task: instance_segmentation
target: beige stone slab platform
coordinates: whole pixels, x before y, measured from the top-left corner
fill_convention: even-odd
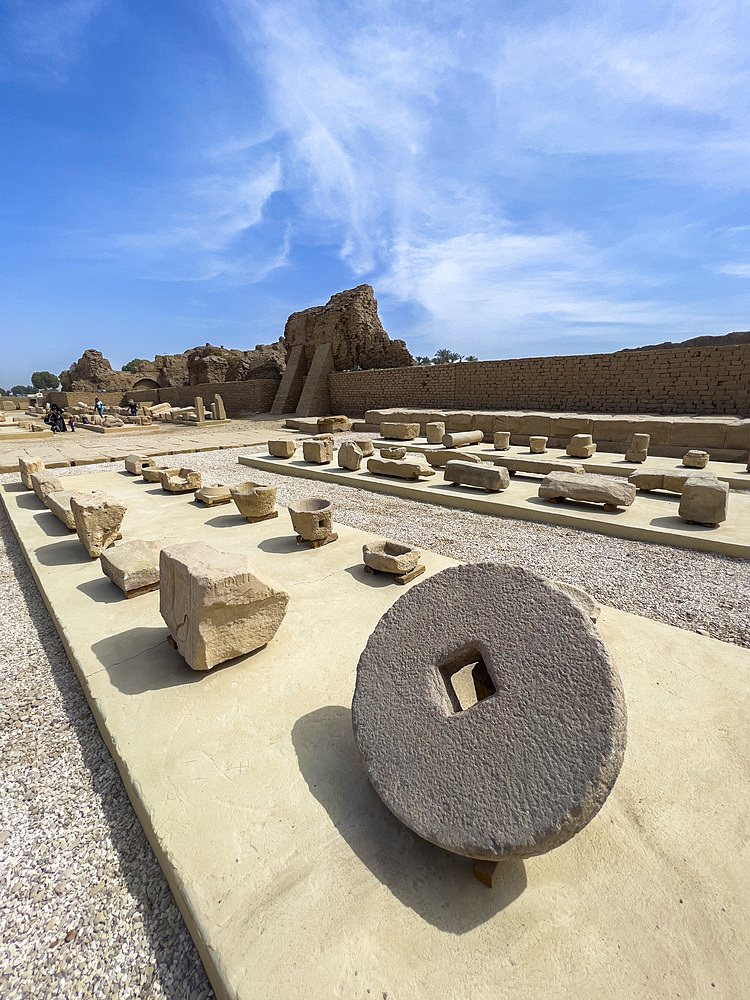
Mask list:
[[[471,877],[471,862],[424,843],[391,816],[366,780],[352,737],[350,707],[357,659],[375,622],[404,590],[360,571],[361,544],[375,537],[337,524],[341,541],[314,551],[290,541],[284,519],[249,525],[236,514],[217,514],[181,497],[158,497],[123,472],[79,477],[79,485],[128,498],[128,533],[172,540],[189,536],[248,553],[292,595],[288,613],[276,638],[263,651],[207,675],[195,675],[167,645],[156,592],[127,602],[50,513],[12,483],[1,497],[140,818],[169,880],[220,1000],[309,997],[408,1000],[476,1000],[603,997],[612,1000],[677,996],[737,1000],[744,996],[749,934],[748,829],[744,804],[748,765],[747,714],[750,707],[750,652],[604,607],[598,624],[622,677],[628,708],[628,746],[620,778],[601,812],[580,835],[546,856],[506,866],[490,891]],[[428,575],[451,561],[425,551]]]
[[[644,463],[633,463],[614,453],[597,452],[589,460],[567,456],[565,449],[549,448],[542,454],[532,454],[527,446],[511,446],[508,450],[498,451],[486,442],[475,446],[468,446],[459,450],[479,456],[483,461],[492,462],[497,459],[508,458],[539,459],[570,464],[581,463],[591,473],[627,477],[632,472],[653,468],[684,469],[681,459],[648,455]],[[707,469],[720,479],[728,483],[731,489],[750,491],[750,472],[746,470],[746,463],[709,461]],[[424,452],[442,449],[428,443],[424,438],[400,443],[407,451]],[[393,443],[384,439],[378,439],[374,441],[375,447],[386,446]]]
[[[501,493],[491,494],[474,488],[447,484],[440,473],[430,479],[410,481],[370,474],[365,468],[355,471],[341,470],[335,462],[327,465],[311,465],[300,459],[283,460],[267,455],[239,456],[239,463],[270,472],[299,476],[411,499],[495,515],[565,525],[615,536],[722,553],[743,558],[750,558],[750,495],[734,494],[729,498],[729,513],[727,521],[717,528],[689,525],[678,517],[679,495],[655,492],[638,494],[632,506],[609,513],[599,505],[580,502],[553,503],[538,497],[540,477],[517,475],[511,478],[509,487]]]

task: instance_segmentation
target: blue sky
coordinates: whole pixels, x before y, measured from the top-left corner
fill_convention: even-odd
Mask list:
[[[750,6],[741,2],[470,2],[466,0],[364,0],[360,2],[216,0],[188,3],[175,0],[7,0],[1,3],[0,317],[3,345],[0,386],[26,381],[35,368],[63,369],[89,347],[98,347],[115,365],[208,342],[246,348],[281,336],[287,315],[364,281],[374,285],[384,326],[421,355],[443,346],[485,358],[592,352],[750,328]]]

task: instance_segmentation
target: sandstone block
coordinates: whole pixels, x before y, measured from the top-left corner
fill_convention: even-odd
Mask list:
[[[185,468],[173,469],[162,470],[160,477],[160,481],[163,489],[169,492],[176,493],[194,492],[200,488],[202,484],[202,477],[200,472]]]
[[[591,457],[596,451],[596,445],[593,443],[591,434],[577,434],[572,437],[566,449],[566,454],[572,457],[585,458]]]
[[[483,432],[480,430],[463,431],[453,432],[444,434],[442,440],[443,445],[447,448],[457,448],[480,443],[483,439]]]
[[[289,599],[287,592],[253,568],[250,560],[245,554],[221,552],[201,542],[186,542],[163,549],[160,555],[160,610],[179,652],[193,670],[209,670],[219,664],[251,652],[267,644],[275,635],[285,615]]]
[[[421,429],[419,423],[382,422],[380,425],[380,433],[382,438],[393,438],[401,440],[412,440],[418,437]]]
[[[351,420],[344,415],[323,416],[317,419],[317,428],[319,432],[336,433],[351,431]]]
[[[158,542],[133,539],[101,553],[100,562],[103,573],[127,596],[136,591],[143,593],[157,588],[160,577],[159,555],[161,546]]]
[[[614,509],[631,505],[635,499],[636,487],[629,481],[610,476],[586,474],[582,475],[568,472],[552,472],[547,475],[540,485],[538,493],[539,497],[552,500],[567,499],[603,504],[607,508]]]
[[[494,446],[495,450],[508,450],[510,446],[510,439],[511,435],[510,431],[495,431],[493,437]]]
[[[435,471],[423,459],[410,457],[409,460],[401,460],[391,461],[372,457],[367,462],[367,470],[374,475],[384,475],[413,480],[434,475]]]
[[[702,477],[714,479],[713,473],[693,470],[651,468],[651,469],[638,470],[630,474],[628,481],[635,485],[638,490],[645,492],[656,489],[681,494],[686,481],[698,475]]]
[[[727,520],[727,512],[729,489],[728,484],[717,479],[711,479],[701,476],[689,477],[683,486],[679,507],[679,516],[688,523],[697,523],[709,526],[716,526]]]
[[[202,502],[209,507],[219,504],[231,502],[232,498],[229,486],[221,484],[208,484],[201,487],[195,494],[195,499]]]
[[[510,480],[508,470],[500,466],[494,466],[454,460],[447,463],[444,476],[446,482],[451,482],[455,484],[480,488],[490,492],[497,492],[506,489],[509,485]]]
[[[320,464],[327,464],[333,461],[333,455],[334,449],[333,440],[322,440],[311,439],[303,441],[303,456],[305,461]]]
[[[449,461],[458,460],[471,463],[481,464],[481,458],[477,455],[464,452],[458,449],[443,449],[445,450],[426,452],[424,456],[429,465],[435,468],[445,468]]]
[[[148,466],[144,465],[141,470],[141,474],[143,479],[148,482],[159,483],[161,482],[161,474],[166,471],[165,467],[156,465]]]
[[[34,488],[32,483],[31,476],[45,470],[45,466],[43,460],[38,457],[33,457],[25,458],[19,456],[18,461],[21,479],[25,487],[30,490]]]
[[[75,492],[70,501],[78,537],[92,558],[98,558],[103,550],[114,544],[120,533],[120,528],[127,509],[126,505],[116,498],[99,491],[94,491],[89,493]]]
[[[289,504],[288,508],[293,527],[299,536],[303,539],[310,542],[325,540],[332,534],[333,502],[325,498],[317,498],[313,497],[295,501]]]
[[[339,467],[354,471],[359,470],[364,456],[361,449],[354,442],[348,441],[342,443],[338,451],[338,463]]]
[[[363,544],[363,560],[365,565],[377,571],[395,574],[405,574],[414,570],[419,563],[421,552],[418,548],[408,545],[387,540]]]
[[[60,491],[63,489],[60,479],[51,472],[43,469],[41,472],[32,473],[30,478],[33,489],[36,495],[42,502],[46,502],[46,498],[49,493]]]
[[[650,441],[650,435],[647,433],[635,433],[632,438],[630,446],[625,454],[625,460],[630,462],[643,463],[647,458]]]
[[[396,461],[404,459],[406,454],[406,449],[401,447],[383,447],[379,448],[380,457],[386,460],[392,460]]]
[[[573,474],[585,474],[585,467],[577,463],[570,463],[562,461],[555,461],[550,459],[519,457],[503,457],[491,459],[495,465],[505,467],[512,476],[517,472],[524,474],[535,474],[546,475],[551,472],[558,471]]]
[[[357,438],[353,439],[353,443],[357,445],[361,451],[363,456],[367,457],[374,454],[374,445],[372,439],[366,437],[364,438]]]
[[[130,454],[125,459],[125,468],[127,472],[136,475],[142,475],[142,471],[144,467],[155,467],[156,463],[153,459],[142,455]]]
[[[548,437],[535,435],[529,437],[529,449],[532,454],[542,454],[546,452]]]
[[[71,531],[76,531],[75,521],[70,502],[71,498],[75,493],[80,491],[62,490],[47,494],[45,501],[47,508]]]
[[[686,467],[702,469],[707,466],[709,459],[709,454],[704,450],[690,450],[683,456],[682,465]]]
[[[297,447],[296,441],[283,439],[268,440],[268,450],[270,455],[282,458],[290,458],[295,454]]]
[[[438,444],[442,443],[442,438],[446,431],[445,423],[441,421],[431,421],[426,424],[426,438],[429,444]]]
[[[240,513],[249,520],[256,520],[266,518],[275,511],[276,499],[276,487],[267,486],[250,481],[231,487],[230,493]]]

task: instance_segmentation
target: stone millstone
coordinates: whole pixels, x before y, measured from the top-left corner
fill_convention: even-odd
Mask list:
[[[407,591],[380,620],[359,659],[352,711],[354,734],[372,784],[390,810],[420,837],[458,854],[485,860],[535,856],[560,845],[581,830],[602,807],[620,771],[626,743],[626,708],[620,681],[601,639],[584,611],[553,583],[518,567],[486,563],[451,567]],[[461,712],[446,676],[481,659],[496,692]]]

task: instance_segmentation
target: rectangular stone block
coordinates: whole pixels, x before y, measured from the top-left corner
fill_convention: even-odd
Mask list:
[[[297,446],[296,440],[288,439],[276,439],[268,441],[268,450],[270,455],[283,458],[290,458],[295,454]]]
[[[80,540],[92,558],[98,558],[103,550],[113,544],[119,536],[121,524],[127,509],[126,505],[116,498],[99,491],[87,492],[74,492],[70,502],[74,517],[75,527]]]
[[[729,489],[728,484],[717,479],[708,479],[704,477],[696,476],[687,478],[682,491],[679,507],[679,515],[684,521],[708,525],[718,525],[727,519],[727,512]]]
[[[406,423],[385,421],[380,424],[380,431],[381,437],[402,440],[415,440],[420,434],[420,424],[417,422]]]
[[[594,421],[591,417],[578,414],[566,413],[551,416],[551,427],[550,436],[561,438],[569,438],[576,434],[585,433],[592,434]]]
[[[710,421],[705,420],[687,420],[674,422],[671,429],[668,444],[672,446],[683,446],[687,448],[702,449],[720,448],[724,447],[726,428],[722,421]]]
[[[71,498],[77,491],[62,490],[48,494],[45,502],[48,509],[71,531],[76,531],[75,521],[70,502]]]
[[[45,471],[45,463],[40,457],[33,457],[25,458],[19,455],[18,462],[22,482],[26,489],[33,490],[32,475]]]
[[[127,596],[136,591],[145,592],[158,586],[160,575],[159,557],[161,545],[157,542],[134,539],[101,553],[100,562],[103,573]]]
[[[51,472],[46,469],[36,473],[32,473],[30,478],[33,489],[36,495],[42,502],[46,502],[46,498],[49,493],[59,491],[63,489],[60,479]]]
[[[407,460],[391,460],[373,457],[367,460],[367,470],[374,475],[384,475],[413,480],[434,475],[434,471],[423,458],[411,458]]]
[[[446,482],[479,488],[489,492],[498,492],[507,488],[510,482],[508,470],[503,467],[486,465],[454,460],[448,462],[445,469],[444,477]]]
[[[303,442],[303,455],[304,461],[319,464],[327,464],[333,461],[334,447],[333,438],[321,440],[311,439]]]

